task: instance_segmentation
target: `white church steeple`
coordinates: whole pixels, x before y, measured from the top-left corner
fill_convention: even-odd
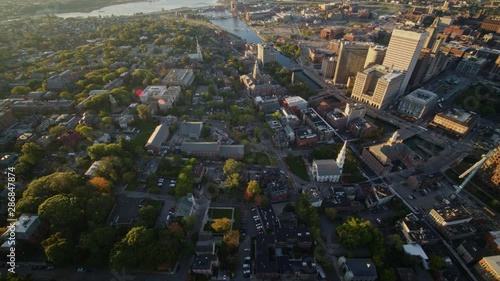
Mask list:
[[[258,64],[258,60],[255,60],[254,68],[253,71],[252,75],[253,79],[258,80],[259,80],[261,76],[260,69]]]
[[[203,57],[200,45],[199,46],[198,38],[196,39],[197,45],[197,51],[198,57],[200,61],[203,61]]]
[[[346,151],[347,141],[345,141],[343,146],[337,157],[336,162],[337,166],[341,171],[343,167],[345,162],[346,156]]]
[[[389,146],[390,145],[393,145],[397,143],[399,134],[398,130],[396,130],[388,141]]]

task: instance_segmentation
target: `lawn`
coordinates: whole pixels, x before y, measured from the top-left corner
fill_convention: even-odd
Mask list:
[[[232,227],[233,230],[239,230],[241,226],[240,227],[241,217],[241,209],[239,208],[235,208],[234,211],[234,218],[233,216],[234,221]]]
[[[139,146],[143,147],[145,145],[151,134],[154,130],[158,124],[154,122],[142,121],[138,121],[134,123],[134,127],[140,130],[140,133],[136,135],[132,142],[136,145]]]
[[[269,157],[264,153],[262,152],[249,152],[251,153],[246,153],[244,158],[243,161],[244,163],[252,165],[258,165],[267,166],[271,164]]]
[[[226,218],[233,219],[233,209],[231,208],[210,208],[208,212],[208,215],[210,219],[215,219]]]
[[[144,205],[150,205],[158,209],[160,209],[162,206],[164,202],[160,200],[158,200],[146,199],[144,203]]]
[[[135,181],[133,182],[129,182],[126,187],[125,190],[128,191],[136,191],[137,187],[138,187],[138,183]]]
[[[493,120],[499,115],[496,109],[500,107],[500,102],[497,97],[498,95],[493,88],[484,85],[479,83],[475,85],[472,85],[467,89],[455,98],[454,102],[456,107],[458,107],[481,114],[481,117],[488,118]]]
[[[304,180],[309,181],[309,175],[308,175],[306,166],[304,163],[303,159],[299,156],[289,156],[285,158],[288,167],[293,174]]]
[[[410,138],[405,140],[404,143],[405,144],[421,156],[427,159],[433,156],[435,156],[439,154],[444,148],[440,146],[425,140],[417,136],[414,136]]]

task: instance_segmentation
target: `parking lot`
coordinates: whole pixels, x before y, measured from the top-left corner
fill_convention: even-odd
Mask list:
[[[140,198],[131,198],[124,195],[116,195],[116,201],[115,206],[111,215],[110,214],[110,219],[109,223],[113,225],[127,224],[131,224],[137,219],[138,215],[139,205],[146,199]]]
[[[443,181],[439,182],[440,187],[435,188],[429,187],[423,189],[415,190],[410,187],[405,183],[396,183],[392,185],[395,190],[413,207],[426,213],[428,213],[433,207],[434,209],[434,204],[443,202],[443,197],[447,197],[454,193],[454,189]]]
[[[161,194],[166,195],[168,194],[169,190],[171,190],[174,188],[175,188],[177,182],[177,178],[166,178],[160,177],[159,179],[158,177],[157,187],[161,190]]]

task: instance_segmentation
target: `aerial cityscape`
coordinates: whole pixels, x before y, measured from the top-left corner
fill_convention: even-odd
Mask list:
[[[0,169],[0,281],[206,281],[210,280],[365,281],[500,281],[500,1],[414,0],[359,1],[283,0],[39,0],[0,0]]]

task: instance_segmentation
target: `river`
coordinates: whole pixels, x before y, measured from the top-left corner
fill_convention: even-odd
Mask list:
[[[238,18],[227,18],[223,19],[218,19],[210,20],[213,24],[231,33],[236,35],[250,43],[256,44],[265,42],[262,38],[260,38],[256,32],[244,22]],[[309,85],[311,89],[316,90],[322,87],[318,84],[302,71],[296,71],[296,77]],[[276,51],[276,60],[281,66],[285,67],[297,64],[294,60]],[[219,16],[224,16],[228,14],[215,13],[217,14],[211,14],[216,17]]]
[[[217,0],[181,0],[183,1],[175,0],[160,0],[148,2],[150,1],[128,3],[115,5],[104,7],[100,9],[92,11],[88,13],[76,12],[55,14],[56,16],[65,18],[78,17],[87,17],[131,15],[138,13],[147,13],[160,12],[163,10],[168,10],[186,7],[193,8],[198,8],[215,5],[218,5]]]
[[[262,43],[265,41],[259,37],[257,33],[249,26],[244,22],[238,18],[228,18],[226,19],[221,19],[211,20],[212,23],[222,28],[227,31],[240,37],[249,43],[253,43],[255,44]],[[290,66],[296,64],[294,60],[284,55],[277,51],[276,52],[276,59],[279,64],[285,67]]]

